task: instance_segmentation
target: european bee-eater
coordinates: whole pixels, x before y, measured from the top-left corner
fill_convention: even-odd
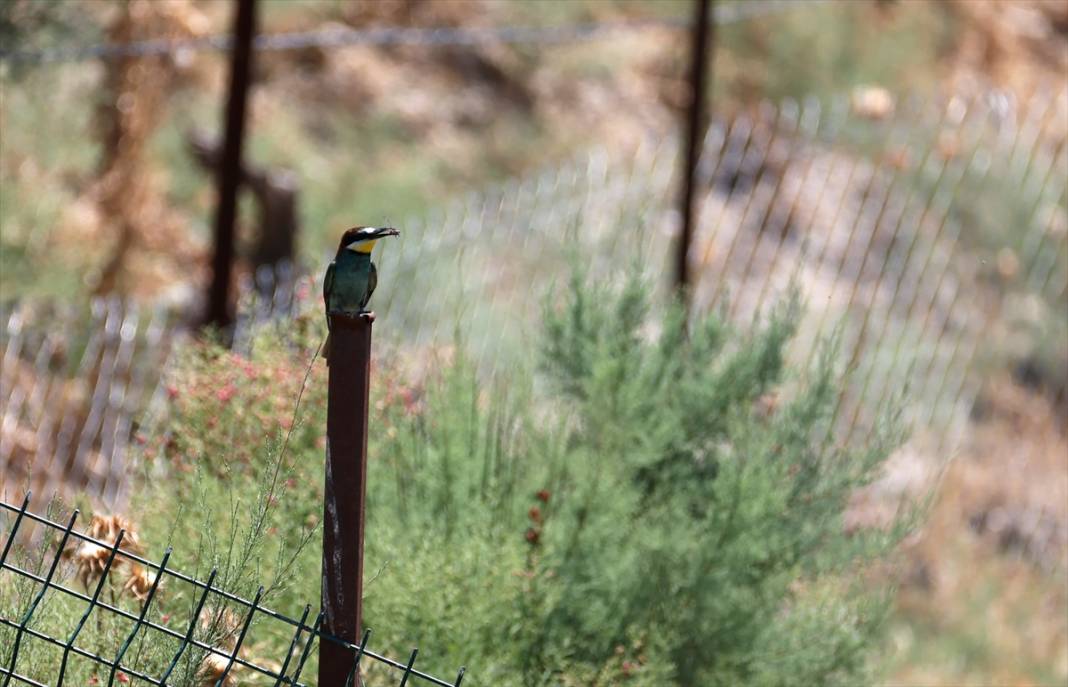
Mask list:
[[[327,317],[338,314],[353,316],[366,312],[366,306],[377,284],[377,270],[371,259],[371,254],[377,240],[383,237],[400,235],[396,228],[356,227],[344,231],[335,259],[327,268],[324,280],[323,291]],[[323,351],[325,356],[329,349],[329,333]]]

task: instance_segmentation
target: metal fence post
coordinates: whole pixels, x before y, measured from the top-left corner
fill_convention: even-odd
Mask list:
[[[704,105],[708,67],[707,54],[712,32],[710,18],[711,0],[695,0],[695,16],[691,51],[690,90],[691,99],[686,114],[686,134],[680,206],[681,222],[681,232],[677,246],[675,273],[676,286],[681,302],[688,303],[692,286],[689,263],[689,255],[695,221],[694,197],[696,189],[696,170],[700,157],[704,123]]]
[[[327,434],[324,501],[322,587],[323,631],[355,645],[359,643],[361,628],[364,524],[367,464],[367,421],[373,312],[355,316],[329,315],[330,329]],[[329,641],[320,643],[319,684],[323,687],[344,687],[354,661],[353,650]]]
[[[256,24],[256,0],[236,0],[229,94],[226,117],[226,131],[221,163],[218,169],[218,206],[215,221],[215,241],[213,259],[213,274],[208,297],[207,322],[223,329],[232,323],[230,287],[234,254],[234,227],[237,210],[237,195],[241,180],[241,161],[248,91],[251,80],[252,46]]]

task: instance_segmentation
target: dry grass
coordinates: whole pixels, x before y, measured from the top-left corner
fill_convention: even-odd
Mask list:
[[[895,665],[887,685],[1068,685],[1068,440],[1065,414],[1047,400],[1003,377],[991,383],[976,408],[976,421],[959,456],[946,471],[926,525],[906,550],[907,567],[898,596],[891,651]]]

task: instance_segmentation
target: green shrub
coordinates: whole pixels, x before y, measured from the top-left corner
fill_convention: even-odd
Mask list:
[[[826,437],[838,390],[831,347],[813,370],[790,371],[786,350],[799,313],[797,302],[786,303],[751,332],[737,332],[715,316],[695,318],[685,335],[679,311],[653,312],[647,286],[634,280],[615,290],[574,279],[561,302],[546,308],[540,372],[514,370],[487,383],[457,349],[441,349],[414,361],[378,346],[373,379],[367,526],[365,611],[375,650],[398,656],[419,645],[421,669],[444,676],[466,663],[471,685],[722,685],[858,684],[882,616],[883,600],[856,583],[867,564],[890,550],[904,529],[846,533],[841,519],[851,492],[868,481],[892,446],[893,433],[880,431],[869,446],[846,448]],[[168,541],[176,545],[172,565],[205,576],[209,567],[220,566],[220,584],[247,595],[267,583],[267,605],[293,615],[319,594],[318,516],[321,511],[326,379],[322,363],[306,368],[319,333],[303,319],[285,336],[263,333],[246,359],[207,343],[188,347],[175,374],[168,435],[145,443],[152,458],[136,511],[153,557]],[[280,661],[288,634],[268,632],[265,620],[255,630],[250,656]],[[178,627],[196,595],[176,585],[164,588],[152,614],[173,613]],[[394,684],[395,676],[372,664],[367,684]],[[5,617],[25,603],[24,595],[3,596]],[[298,422],[289,432],[293,403],[305,382]],[[94,642],[107,646],[108,625],[93,629]]]
[[[839,389],[830,348],[815,369],[790,375],[784,354],[800,310],[794,301],[772,313],[763,326],[748,334],[731,330],[717,317],[700,318],[685,337],[679,312],[653,317],[646,286],[634,280],[618,290],[590,286],[575,278],[561,307],[547,309],[542,361],[545,390],[512,375],[505,389],[480,385],[472,366],[459,359],[432,375],[416,409],[392,415],[374,443],[368,535],[374,570],[387,566],[369,591],[368,615],[394,642],[415,641],[471,665],[474,684],[556,685],[857,684],[882,618],[883,600],[851,582],[869,561],[888,552],[904,530],[845,533],[841,519],[851,492],[869,481],[894,444],[889,422],[868,447],[838,446],[826,434]]]

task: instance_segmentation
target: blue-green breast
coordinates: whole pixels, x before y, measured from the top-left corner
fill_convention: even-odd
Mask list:
[[[326,291],[326,304],[328,313],[341,313],[356,314],[364,309],[374,288],[374,268],[369,254],[356,252],[349,250],[341,250],[331,266],[327,276]]]

